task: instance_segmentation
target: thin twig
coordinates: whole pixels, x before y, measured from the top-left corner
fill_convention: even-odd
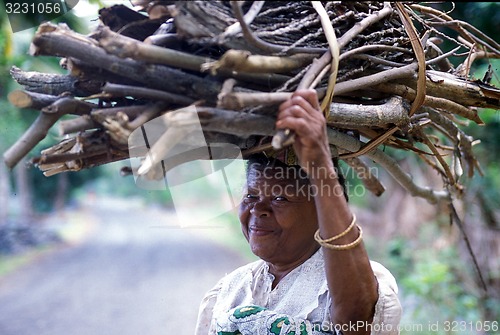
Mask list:
[[[449,191],[437,191],[427,187],[422,187],[415,184],[412,178],[408,173],[404,172],[396,161],[381,150],[375,148],[371,151],[366,153],[367,157],[373,160],[380,165],[402,186],[408,191],[411,195],[421,197],[427,200],[431,203],[436,204],[447,200],[449,195]],[[360,141],[351,136],[336,130],[328,128],[328,136],[330,144],[335,145],[346,150],[353,152],[358,151],[363,145]]]
[[[467,22],[459,20],[456,20],[440,11],[430,7],[424,6],[417,4],[411,4],[410,7],[420,12],[430,14],[441,22],[425,22],[432,27],[432,25],[439,26],[450,26],[454,28],[464,37],[471,43],[475,42],[488,47],[496,54],[500,53],[500,45],[494,40],[488,36],[478,29]],[[486,42],[475,36],[465,29],[466,28],[472,30],[483,39],[484,39],[488,42]]]
[[[328,15],[321,2],[317,1],[312,1],[312,5],[319,15],[323,30],[328,43],[330,52],[332,57],[330,69],[331,73],[329,77],[326,94],[321,103],[321,108],[326,117],[329,115],[330,107],[333,97],[335,85],[337,80],[337,76],[339,64],[339,60],[340,48],[336,37],[335,32],[332,26]]]
[[[456,182],[455,178],[452,173],[449,166],[445,161],[442,156],[434,145],[429,139],[427,135],[422,131],[419,131],[419,135],[422,139],[423,143],[427,145],[443,168],[446,175],[447,179],[451,186],[455,186]]]
[[[476,257],[469,239],[462,221],[459,216],[453,203],[451,198],[448,203],[448,206],[450,213],[451,220],[457,225],[462,233],[463,238],[467,249],[472,259],[473,263],[478,275],[480,283],[484,291],[487,292],[487,286],[483,276]]]
[[[253,2],[250,8],[243,18],[246,25],[250,25],[258,14],[262,8],[265,2],[266,1],[253,1]],[[220,36],[220,40],[224,39],[227,36],[234,35],[240,32],[241,32],[241,25],[238,21],[225,29],[224,34],[223,32]]]
[[[409,112],[409,116],[412,116],[420,107],[424,101],[426,93],[426,77],[425,79],[426,72],[425,55],[424,50],[412,21],[401,2],[396,2],[395,4],[404,26],[406,31],[410,38],[410,41],[414,50],[418,65],[418,69],[417,84],[416,95]]]
[[[353,55],[358,54],[365,53],[365,52],[374,50],[377,51],[386,51],[399,52],[408,54],[412,53],[409,50],[401,47],[392,46],[380,44],[375,44],[377,45],[367,45],[360,47],[358,47],[342,53],[339,57],[339,61],[341,61]]]
[[[241,26],[244,37],[250,44],[268,53],[278,53],[283,52],[284,46],[279,46],[265,41],[259,38],[253,34],[248,25],[245,23],[241,8],[241,5],[239,1],[230,1],[234,14]],[[302,53],[312,53],[317,54],[322,53],[326,50],[323,48],[300,48],[296,47],[287,49],[287,54]]]

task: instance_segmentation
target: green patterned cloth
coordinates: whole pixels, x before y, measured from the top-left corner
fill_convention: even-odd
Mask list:
[[[273,312],[263,307],[254,305],[238,307],[230,311],[227,320],[224,324],[217,324],[217,335],[307,335],[333,334],[330,332],[321,332],[321,325],[313,325],[307,320],[298,320],[286,315]]]

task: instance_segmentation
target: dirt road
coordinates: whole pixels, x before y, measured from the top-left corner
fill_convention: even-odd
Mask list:
[[[204,294],[223,274],[248,261],[233,250],[205,238],[191,229],[166,228],[154,223],[170,221],[168,215],[175,221],[174,214],[139,208],[109,206],[101,204],[91,214],[94,228],[81,244],[60,248],[41,257],[33,264],[17,271],[0,280],[0,335],[193,335],[199,302]]]

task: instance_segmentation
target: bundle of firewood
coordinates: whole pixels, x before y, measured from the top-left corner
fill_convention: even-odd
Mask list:
[[[43,139],[54,126],[58,126],[61,141],[31,160],[48,176],[67,171],[75,171],[125,159],[150,157],[149,165],[157,164],[165,158],[165,153],[179,141],[175,137],[193,125],[182,115],[196,115],[209,149],[209,158],[194,150],[188,155],[177,155],[168,167],[197,159],[231,158],[235,151],[216,150],[221,143],[228,143],[240,149],[243,157],[255,152],[284,150],[293,140],[293,135],[274,129],[277,106],[300,88],[312,88],[317,91],[328,123],[328,132],[333,154],[357,170],[367,165],[366,157],[386,170],[414,195],[436,202],[462,190],[459,179],[465,170],[470,178],[479,167],[472,148],[476,141],[461,130],[467,122],[482,123],[478,110],[482,108],[500,109],[500,90],[489,84],[492,74],[491,67],[481,80],[470,78],[469,70],[474,61],[500,57],[500,44],[466,22],[455,20],[449,12],[409,2],[227,1],[189,1],[135,0],[133,9],[121,5],[99,10],[100,25],[88,35],[82,35],[61,24],[42,23],[33,39],[30,52],[34,56],[58,56],[66,75],[22,71],[12,67],[11,76],[25,88],[10,93],[9,100],[17,107],[41,111],[38,118],[20,139],[4,155],[5,163],[12,168]],[[401,169],[386,147],[412,152],[443,177],[443,188],[435,190],[415,185],[411,176]],[[130,150],[129,136],[146,123],[161,116],[173,131],[159,138],[156,144]],[[376,195],[384,192],[380,184],[369,175],[362,180]]]

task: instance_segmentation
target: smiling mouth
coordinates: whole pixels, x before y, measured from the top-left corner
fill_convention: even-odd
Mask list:
[[[274,231],[272,230],[255,227],[249,227],[249,231],[252,235],[261,236],[272,234]]]

